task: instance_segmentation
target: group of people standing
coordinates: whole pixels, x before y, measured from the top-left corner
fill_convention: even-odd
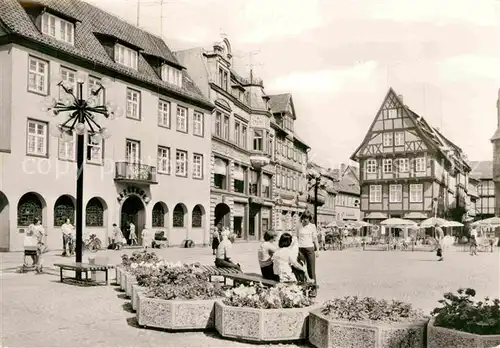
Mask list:
[[[115,222],[113,225],[113,230],[111,239],[110,244],[112,249],[116,250],[120,250],[124,245],[128,245],[128,241],[125,237],[120,227],[119,228]],[[136,230],[136,226],[133,222],[129,222],[127,228],[131,247],[138,245]]]
[[[263,278],[287,283],[304,282],[310,282],[316,284],[316,259],[319,255],[320,246],[318,240],[318,233],[316,227],[312,222],[312,215],[308,210],[301,215],[300,222],[295,236],[289,233],[283,233],[279,236],[275,231],[269,230],[264,233],[264,241],[260,246],[258,252],[258,259]],[[216,267],[233,268],[241,270],[241,266],[233,260],[232,248],[236,235],[227,229],[223,229],[221,232],[217,231],[214,234],[212,240],[212,246]]]

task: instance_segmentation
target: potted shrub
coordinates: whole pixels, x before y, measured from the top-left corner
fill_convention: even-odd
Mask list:
[[[217,283],[211,283],[208,276],[201,268],[194,265],[181,265],[173,267],[165,267],[155,276],[148,278],[148,289],[143,292],[138,292],[137,311],[138,324],[145,327],[151,327],[174,330],[193,329],[204,329],[213,328],[214,310],[214,301],[218,298],[223,298],[225,288]]]
[[[428,321],[422,311],[413,309],[411,304],[395,301],[377,300],[371,297],[359,298],[355,296],[333,299],[326,302],[319,308],[310,312],[308,337],[310,343],[317,347],[336,347],[340,348],[351,347],[361,348],[398,347],[416,348],[425,346],[425,328]]]
[[[234,338],[249,341],[276,341],[299,340],[306,338],[307,318],[314,301],[309,296],[309,291],[299,285],[279,284],[275,287],[267,288],[259,283],[249,286],[241,286],[226,291],[224,299],[215,302],[215,328],[224,337]]]
[[[495,347],[500,345],[500,299],[491,300],[487,298],[482,301],[473,301],[477,291],[469,288],[467,289],[458,289],[457,294],[449,293],[444,294],[444,299],[440,300],[441,307],[435,308],[432,312],[433,317],[430,321],[428,327],[428,347],[432,348],[453,346],[459,348],[464,347]]]
[[[159,262],[160,260],[157,255],[153,252],[143,251],[134,251],[130,257],[126,254],[122,255],[122,261],[120,275],[120,279],[119,284],[121,289],[127,291],[127,280],[135,281],[133,276],[131,273],[132,265],[143,263],[153,264]],[[130,292],[126,295],[130,296]]]

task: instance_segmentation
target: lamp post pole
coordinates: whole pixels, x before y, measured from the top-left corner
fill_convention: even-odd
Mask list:
[[[318,193],[319,179],[317,178],[315,179],[314,194],[314,222],[317,227],[317,221],[318,203]]]
[[[76,246],[75,250],[76,258],[76,263],[81,263],[83,254],[83,197],[84,163],[84,134],[77,134],[77,174],[76,197]],[[83,83],[78,83],[78,103],[83,103]],[[84,113],[80,108],[78,118],[79,122],[84,123]],[[77,279],[81,279],[81,272],[77,272]]]

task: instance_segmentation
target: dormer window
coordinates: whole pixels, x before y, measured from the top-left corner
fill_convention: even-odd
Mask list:
[[[182,74],[181,70],[178,69],[168,65],[167,64],[163,64],[161,70],[161,79],[164,81],[179,87],[182,87]]]
[[[138,71],[138,52],[130,48],[124,46],[120,44],[115,44],[114,54],[114,58],[115,62],[133,69]]]
[[[74,24],[66,20],[60,18],[46,12],[41,15],[41,29],[42,33],[52,37],[60,41],[63,41],[69,44],[74,45]]]

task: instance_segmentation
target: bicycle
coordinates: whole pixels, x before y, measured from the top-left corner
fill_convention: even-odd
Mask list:
[[[102,243],[100,239],[95,235],[97,234],[90,234],[88,238],[84,240],[84,250],[88,250],[92,252],[96,252],[102,248]]]

